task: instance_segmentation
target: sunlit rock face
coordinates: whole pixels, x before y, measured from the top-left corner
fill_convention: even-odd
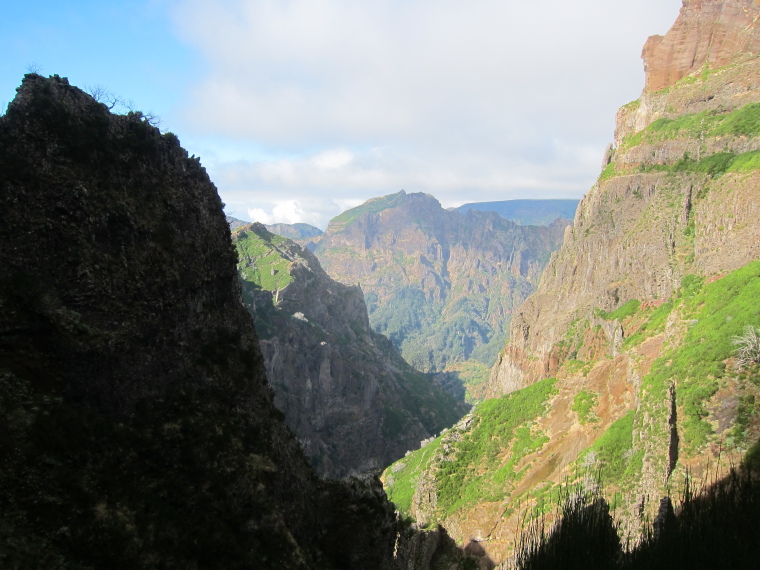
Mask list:
[[[684,0],[683,6],[676,22],[665,36],[651,36],[644,47],[642,55],[645,63],[646,77],[646,92],[654,92],[672,85],[685,76],[704,68],[713,69],[727,65],[740,55],[760,52],[760,33],[758,29],[758,17],[760,13],[760,3],[753,0]]]

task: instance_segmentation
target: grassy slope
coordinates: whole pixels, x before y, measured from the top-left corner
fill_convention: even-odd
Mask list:
[[[642,452],[634,443],[634,430],[648,438],[644,415],[664,416],[670,412],[663,404],[669,385],[675,381],[680,425],[687,459],[722,434],[714,434],[706,412],[710,399],[727,376],[735,377],[746,390],[739,400],[739,418],[722,444],[743,451],[750,445],[747,427],[758,421],[760,406],[755,404],[754,394],[760,381],[757,375],[736,374],[726,364],[733,352],[732,338],[741,333],[746,325],[760,326],[760,264],[759,260],[709,284],[696,277],[686,278],[683,286],[671,301],[660,306],[641,309],[638,301],[626,303],[616,310],[605,314],[606,318],[640,322],[637,333],[628,339],[627,347],[633,350],[646,339],[661,333],[667,319],[676,317],[690,325],[683,339],[655,361],[651,373],[643,379],[642,406],[639,412],[631,410],[600,433],[589,447],[579,453],[573,471],[578,481],[592,468],[603,484],[624,491],[633,487],[642,475]],[[445,434],[391,467],[385,473],[387,494],[401,512],[409,517],[415,488],[425,470],[434,474],[438,493],[437,522],[479,503],[508,500],[525,466],[519,463],[530,454],[540,449],[548,439],[544,434],[532,428],[532,420],[546,413],[547,402],[555,390],[556,380],[547,379],[507,396],[481,403],[472,412],[473,420],[459,441]],[[584,423],[595,422],[596,393],[581,389],[575,394],[574,409]],[[540,507],[558,493],[556,485],[549,484],[528,493]]]

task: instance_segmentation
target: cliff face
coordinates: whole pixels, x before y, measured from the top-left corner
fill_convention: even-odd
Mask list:
[[[421,442],[457,421],[466,412],[466,407],[431,383],[429,379],[409,366],[386,338],[371,330],[361,289],[340,284],[326,274],[313,254],[290,240],[272,234],[261,224],[253,224],[236,231],[232,238],[239,255],[239,270],[245,304],[255,317],[268,376],[275,393],[275,404],[285,415],[286,423],[297,436],[318,472],[326,476],[343,476],[351,472],[383,467],[403,456],[407,450],[418,448]]]
[[[609,149],[600,179],[582,201],[561,248],[552,255],[535,293],[520,306],[512,320],[509,342],[492,372],[489,388],[491,399],[476,407],[465,422],[387,470],[383,476],[389,494],[408,514],[431,524],[440,523],[461,543],[476,539],[496,562],[509,558],[519,519],[534,508],[545,509],[562,485],[581,491],[598,488],[614,503],[623,538],[645,532],[666,492],[684,488],[686,478],[720,473],[730,464],[738,465],[760,437],[760,378],[757,367],[737,367],[736,351],[750,327],[760,328],[760,216],[760,90],[757,85],[758,57],[740,42],[723,67],[686,76],[661,91],[645,90],[640,99],[619,110],[615,145]],[[752,32],[741,20],[727,20],[725,15],[739,5],[755,11],[755,3],[687,2],[674,30],[690,30],[673,49],[672,62],[681,61],[681,50],[699,44],[700,31],[721,24],[729,37]]]
[[[189,158],[173,134],[162,135],[138,114],[116,116],[65,80],[29,74],[0,122],[0,425],[0,566],[7,568],[350,568],[401,568],[419,557],[428,561],[446,551],[446,536],[410,535],[373,479],[326,483],[316,477],[273,404],[251,319],[241,302],[235,254],[218,195],[197,159]]]
[[[704,69],[713,69],[726,66],[734,62],[737,56],[750,55],[760,52],[760,34],[757,21],[760,14],[760,5],[752,0],[684,0],[680,15],[675,24],[665,36],[653,36],[648,39],[642,52],[646,73],[646,92],[654,92],[671,86],[684,77]]]
[[[605,170],[579,206],[573,228],[567,232],[563,246],[552,259],[535,294],[522,306],[513,322],[506,353],[492,374],[490,394],[497,395],[521,387],[556,370],[559,357],[556,348],[571,322],[596,307],[609,311],[632,299],[651,301],[670,297],[687,274],[713,275],[739,268],[759,256],[756,152],[760,147],[760,60],[743,42],[725,42],[735,48],[733,58],[725,46],[721,60],[726,66],[706,74],[687,75],[667,89],[652,93],[647,87],[641,98],[618,111],[615,144],[605,159]],[[675,62],[702,40],[705,30],[721,29],[722,37],[754,37],[754,27],[746,28],[744,19],[730,14],[760,14],[756,2],[686,2],[675,26],[664,38],[681,38],[669,52]],[[677,66],[656,68],[676,76]]]
[[[550,253],[556,248],[568,222],[558,222],[548,227],[519,226],[492,213],[471,211],[464,215],[444,210],[431,195],[402,193],[374,199],[333,219],[325,233],[315,242],[314,251],[329,274],[338,281],[360,284],[365,294],[373,327],[390,338],[412,365],[421,370],[443,370],[450,363],[472,359],[491,364],[503,342],[505,329],[513,310],[533,289]]]

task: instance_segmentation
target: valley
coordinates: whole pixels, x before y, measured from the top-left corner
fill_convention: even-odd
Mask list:
[[[0,126],[0,568],[35,568],[391,570],[526,570],[538,568],[752,568],[760,555],[760,30],[760,4],[749,0],[687,0],[668,34],[650,37],[643,49],[645,83],[640,98],[622,106],[598,178],[581,200],[475,202],[447,211],[433,195],[403,190],[371,199],[332,218],[324,232],[307,224],[253,224],[229,216],[202,162],[140,112],[118,113],[60,77],[27,73]]]

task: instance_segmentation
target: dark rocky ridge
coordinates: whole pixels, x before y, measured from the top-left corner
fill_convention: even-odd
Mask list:
[[[443,556],[460,556],[441,533],[415,534],[399,522],[374,479],[333,482],[318,480],[274,406],[250,316],[242,305],[235,266],[236,258],[218,195],[197,159],[188,157],[173,134],[161,134],[138,114],[117,116],[63,79],[29,74],[0,122],[0,389],[0,566],[7,568],[418,568]]]
[[[468,408],[435,386],[426,376],[411,368],[387,339],[371,329],[361,288],[337,283],[327,275],[311,252],[292,241],[272,234],[262,224],[251,224],[233,232],[232,240],[239,252],[239,270],[245,304],[254,316],[269,379],[275,392],[275,404],[285,415],[286,423],[298,437],[316,470],[323,475],[334,477],[387,466],[429,437],[454,424]]]

